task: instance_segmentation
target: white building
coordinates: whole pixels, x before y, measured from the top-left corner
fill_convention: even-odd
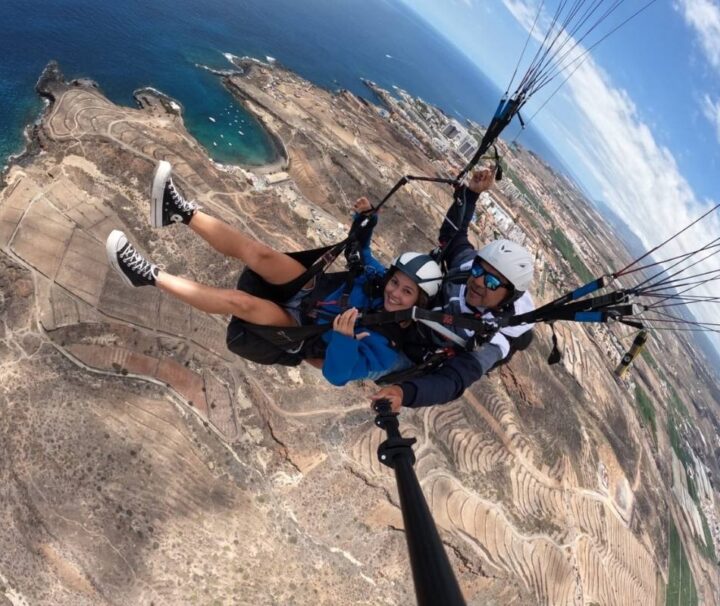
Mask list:
[[[509,232],[508,231],[514,224],[512,217],[495,203],[491,203],[488,208],[489,211],[493,216],[498,227],[505,233]]]
[[[455,119],[451,119],[442,130],[442,134],[448,139],[451,146],[462,156],[469,159],[471,158],[478,146],[477,140],[469,132],[466,128]]]
[[[471,136],[467,136],[461,143],[457,148],[458,153],[465,157],[469,159],[473,156],[478,146],[478,142]]]
[[[449,150],[449,145],[447,141],[439,138],[435,136],[432,140],[432,144],[435,149],[442,154],[444,154]]]
[[[459,135],[468,135],[467,131],[460,123],[453,119],[449,121],[442,131],[442,134],[450,140],[454,140]]]

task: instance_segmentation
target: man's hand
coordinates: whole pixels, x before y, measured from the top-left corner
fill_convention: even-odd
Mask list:
[[[381,388],[378,392],[371,397],[371,408],[374,409],[375,401],[382,399],[390,400],[391,410],[396,413],[400,411],[402,405],[403,393],[401,387],[397,385],[392,385],[390,386]]]
[[[479,194],[490,189],[494,180],[494,171],[489,168],[483,168],[473,172],[472,176],[467,187],[472,191]]]
[[[365,197],[359,197],[353,205],[353,210],[358,213],[366,213],[372,210],[373,208],[369,200]]]

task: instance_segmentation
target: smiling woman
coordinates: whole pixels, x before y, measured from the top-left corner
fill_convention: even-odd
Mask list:
[[[247,271],[258,277],[274,295],[259,296],[244,289],[222,289],[209,286],[161,270],[138,251],[123,232],[115,230],[108,237],[106,246],[109,263],[127,285],[134,287],[155,286],[177,299],[207,313],[233,316],[228,331],[228,347],[239,355],[263,363],[298,364],[307,357],[324,357],[323,374],[333,385],[342,385],[352,380],[376,377],[411,366],[412,361],[401,352],[396,341],[397,331],[390,337],[381,329],[363,330],[355,326],[360,311],[365,314],[375,311],[396,312],[427,303],[440,289],[442,274],[440,267],[430,256],[419,253],[406,253],[397,258],[388,271],[371,254],[370,241],[377,216],[367,198],[360,198],[354,205],[356,215],[352,232],[356,246],[350,270],[337,277],[330,274],[315,275],[297,256],[276,251],[229,225],[199,210],[196,204],[185,199],[172,180],[170,163],[161,160],[153,177],[150,221],[153,227],[161,228],[184,223],[219,252],[245,263]],[[248,325],[261,326],[284,335],[309,324],[313,329],[281,347],[254,336],[247,329]],[[315,330],[317,323],[333,330]],[[407,321],[398,326],[401,331],[412,323]]]
[[[361,352],[352,341],[363,341],[368,338],[374,338],[372,333],[355,326],[359,311],[354,307],[344,312],[338,307],[336,311],[340,314],[333,321],[333,332],[324,334],[323,338],[328,343],[322,373],[333,384],[342,385],[353,379],[362,378],[377,379],[391,372],[397,372],[407,369],[419,360],[411,360],[404,351],[399,351],[403,344],[403,332],[411,327],[412,321],[407,319],[393,328],[383,327],[374,329],[397,350],[397,358],[391,362],[389,357],[384,369],[363,371],[364,359],[369,353],[360,356]],[[442,272],[439,266],[429,255],[409,251],[396,258],[382,279],[382,310],[386,312],[398,312],[417,307],[425,308],[439,290],[442,282]],[[332,294],[329,298],[342,299],[346,286]],[[374,309],[366,307],[366,313]],[[370,260],[366,253],[365,261]]]

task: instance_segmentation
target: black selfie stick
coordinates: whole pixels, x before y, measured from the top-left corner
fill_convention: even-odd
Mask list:
[[[392,468],[395,472],[418,606],[465,606],[465,602],[443,546],[433,519],[413,467],[415,460],[412,445],[416,442],[415,438],[403,438],[399,431],[398,414],[392,412],[389,400],[378,400],[374,407],[378,414],[375,419],[375,424],[386,431],[388,438],[378,448],[378,457],[380,462]]]

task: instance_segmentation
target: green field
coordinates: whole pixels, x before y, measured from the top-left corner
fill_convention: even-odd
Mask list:
[[[692,457],[685,447],[678,428],[681,417],[688,415],[687,409],[680,399],[671,385],[671,406],[668,411],[668,432],[671,446],[682,463],[687,475],[687,483],[688,493],[697,506],[702,522],[705,542],[696,537],[696,542],[701,552],[714,563],[717,558],[711,534],[707,520],[700,506],[700,500],[696,483],[688,469],[696,470]]]
[[[668,416],[668,433],[671,445],[677,456],[682,460],[684,455],[683,453],[682,442],[676,423],[675,416],[671,410]]]
[[[668,407],[668,431],[671,445],[676,454],[683,464],[686,470],[693,465],[692,458],[683,445],[683,440],[679,430],[680,426],[685,422],[692,422],[689,412],[677,393],[674,387],[667,382],[666,384],[670,392],[670,404]]]
[[[567,238],[564,233],[557,228],[553,228],[550,233],[551,238],[553,242],[568,262],[573,270],[580,279],[583,285],[595,279],[587,267],[578,256],[572,244]]]
[[[692,419],[687,408],[680,398],[675,389],[670,383],[667,384],[671,394],[671,403],[673,407],[684,419],[688,421],[692,421]]]
[[[656,444],[657,444],[657,431],[655,415],[655,410],[649,397],[645,391],[638,385],[636,386],[635,395],[636,401],[642,417],[645,421],[652,429],[653,437]]]
[[[652,355],[646,347],[641,350],[641,355],[646,362],[656,371],[659,371],[659,367],[656,361]]]
[[[666,600],[666,606],[697,606],[698,600],[696,586],[690,570],[688,561],[677,531],[671,518],[669,524],[669,573]]]
[[[525,197],[528,201],[546,220],[551,222],[552,219],[538,198],[528,189],[524,183],[510,167],[505,165],[504,167],[504,171],[512,182]]]
[[[698,540],[697,543],[702,553],[713,563],[717,562],[717,558],[711,533],[706,517],[703,511],[699,508],[704,534],[704,542]]]

